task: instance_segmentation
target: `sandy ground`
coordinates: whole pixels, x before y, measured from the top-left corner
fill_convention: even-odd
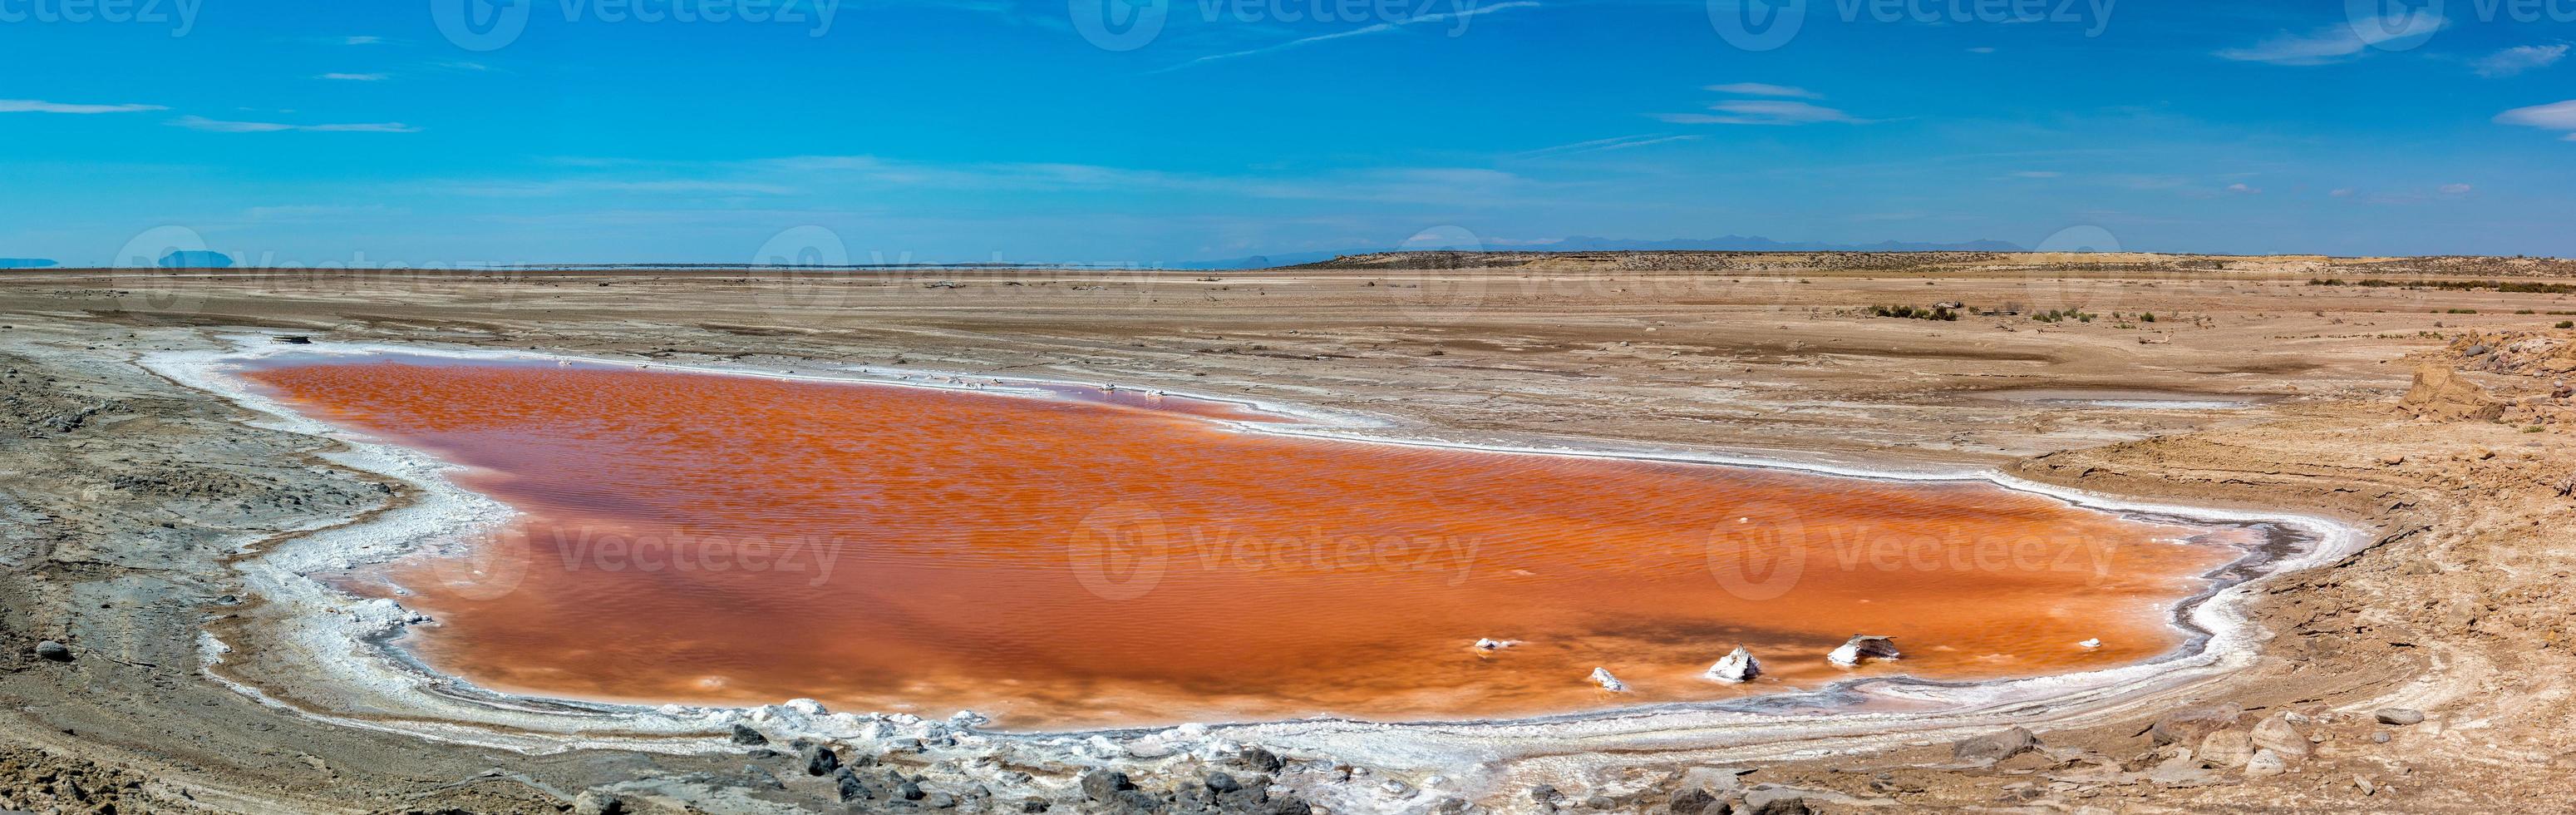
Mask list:
[[[259,660],[262,621],[286,612],[247,589],[238,564],[296,535],[405,505],[412,487],[323,460],[336,442],[247,424],[252,413],[137,366],[151,352],[215,348],[248,330],[337,342],[426,343],[790,370],[844,364],[1132,383],[1375,414],[1436,438],[1626,444],[1890,470],[1991,468],[2034,481],[2141,499],[2331,516],[2370,531],[2372,545],[2338,563],[2261,584],[2262,656],[2245,667],[2072,718],[2029,716],[2040,746],[1992,763],[1953,753],[1957,732],[1846,745],[1669,742],[1610,755],[1569,738],[1560,755],[1522,754],[1435,774],[1287,750],[1286,760],[1126,749],[1116,763],[1165,811],[1800,811],[1884,809],[2492,811],[2555,808],[2569,763],[2567,517],[2576,471],[2567,436],[2569,294],[2311,284],[2311,280],[2565,274],[2562,264],[2486,259],[2195,258],[2164,256],[1606,256],[1366,259],[1338,268],[1202,273],[1055,271],[421,273],[274,271],[204,273],[10,272],[0,284],[0,529],[0,699],[0,807],[45,811],[553,812],[616,799],[629,809],[684,811],[885,811],[953,804],[963,811],[1127,811],[1147,804],[1072,761],[1011,762],[924,746],[843,756],[866,764],[871,797],[847,804],[797,757],[740,749],[532,748],[545,734],[473,747],[410,736],[394,711],[333,709],[348,698]],[[1868,306],[1966,303],[1957,321],[1869,317]],[[220,638],[228,664],[256,697],[206,671],[206,649]],[[1220,796],[1196,780],[1215,768],[1255,788]],[[2383,707],[2421,711],[2411,726],[2375,722]],[[2099,316],[2043,323],[2031,315],[2068,308]],[[38,640],[68,643],[68,660],[40,656]]]

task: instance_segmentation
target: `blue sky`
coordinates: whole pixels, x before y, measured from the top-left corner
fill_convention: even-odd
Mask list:
[[[498,27],[455,26],[491,0],[286,5],[222,0],[119,0],[114,12],[70,0],[0,0],[0,44],[17,66],[0,85],[0,256],[111,264],[133,243],[205,245],[250,260],[299,265],[749,261],[787,254],[852,261],[1160,262],[1397,245],[1424,231],[1508,249],[1572,235],[1651,239],[1745,235],[1846,242],[2002,240],[2033,247],[2068,229],[2109,231],[2126,249],[2236,252],[2576,254],[2576,3],[2223,3],[2067,0],[1764,0],[1585,2],[1574,0],[1097,0],[930,2],[878,0],[511,0]],[[1750,27],[1737,3],[1791,16]]]

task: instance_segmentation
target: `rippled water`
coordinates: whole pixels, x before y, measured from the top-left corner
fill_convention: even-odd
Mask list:
[[[2138,522],[1980,484],[1901,484],[1743,468],[1453,450],[1251,433],[1133,391],[1108,402],[868,385],[596,367],[374,359],[266,365],[243,374],[298,411],[466,466],[455,480],[523,511],[517,523],[458,558],[420,557],[343,583],[401,585],[404,604],[437,618],[403,640],[428,664],[499,690],[606,700],[765,703],[810,696],[844,709],[984,712],[1011,726],[1048,727],[1333,715],[1385,719],[1489,718],[1740,695],[1869,673],[1981,679],[2103,667],[2145,659],[2179,644],[2163,609],[2202,585],[2194,576],[2232,557],[2243,533]],[[1906,658],[1845,671],[1822,656],[1853,633],[1895,636]],[[1740,643],[1762,658],[1770,676],[1738,687],[1697,675]],[[1605,666],[1632,689],[1611,695],[1585,680]],[[1520,642],[1492,652],[1470,647],[1479,637]]]

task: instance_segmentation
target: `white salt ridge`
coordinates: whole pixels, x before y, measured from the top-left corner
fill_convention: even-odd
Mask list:
[[[326,455],[337,463],[406,480],[420,490],[412,506],[283,543],[238,565],[252,590],[283,606],[312,610],[289,621],[265,659],[288,660],[323,678],[290,705],[220,673],[229,646],[206,634],[200,652],[211,675],[263,703],[337,724],[534,754],[598,747],[677,753],[730,752],[723,733],[734,723],[751,723],[775,737],[830,739],[862,750],[912,738],[953,759],[1008,755],[1024,762],[1062,761],[1084,766],[1116,766],[1142,741],[1213,759],[1245,743],[1382,769],[1445,771],[1466,790],[1497,781],[1498,763],[1532,755],[1604,769],[1619,760],[1564,754],[1563,740],[1582,737],[1599,755],[1670,748],[1686,737],[1701,761],[1777,759],[1783,742],[1830,743],[1834,752],[1857,753],[1972,735],[2006,724],[2073,726],[2100,721],[2127,702],[2241,670],[2253,663],[2256,630],[2244,607],[2267,578],[2239,583],[2192,604],[2183,616],[2210,634],[2199,647],[2145,663],[2098,671],[1956,685],[1866,677],[1832,684],[1849,712],[1830,716],[1766,711],[1740,702],[1600,712],[1531,720],[1393,724],[1327,719],[1085,734],[999,734],[898,714],[815,713],[784,707],[635,706],[515,697],[425,671],[373,639],[386,630],[390,611],[350,614],[356,601],[301,575],[362,562],[379,562],[507,520],[510,508],[448,484],[441,474],[455,468],[419,453],[352,438],[250,393],[224,371],[225,364],[279,353],[353,355],[396,353],[479,360],[550,359],[632,365],[632,361],[419,345],[345,344],[279,345],[267,335],[235,335],[233,350],[148,353],[141,364],[182,384],[212,392],[273,416],[257,425],[346,440],[350,450]],[[1892,481],[1982,481],[2094,509],[2237,523],[2266,522],[2301,530],[2315,545],[2267,565],[2273,575],[2345,557],[2367,541],[2366,532],[2325,518],[2143,503],[1971,469],[1894,471],[1843,462],[1829,455],[1783,451],[1763,457],[1614,445],[1544,447],[1392,436],[1358,430],[1392,425],[1325,411],[1221,397],[1196,396],[1329,423],[1337,429],[1223,422],[1241,431],[1534,455],[1565,455],[1777,469]],[[667,370],[928,387],[917,370],[856,369],[846,376],[808,376],[751,370],[662,366]],[[202,335],[171,329],[158,338],[187,344]],[[364,719],[313,710],[373,711]],[[1330,802],[1335,790],[1303,789]],[[1022,388],[997,392],[1047,398]]]

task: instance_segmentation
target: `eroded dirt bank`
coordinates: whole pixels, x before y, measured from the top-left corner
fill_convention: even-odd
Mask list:
[[[2212,267],[2188,258],[2068,271],[2032,264],[1874,265],[1827,258],[1742,269],[1332,270],[1153,275],[1033,272],[851,273],[793,277],[641,272],[457,276],[246,272],[210,277],[14,273],[0,290],[0,404],[11,434],[0,446],[1,625],[11,646],[0,689],[10,700],[0,803],[17,808],[267,811],[549,811],[616,798],[628,807],[716,811],[979,810],[1113,811],[1135,807],[1351,811],[1707,811],[1711,802],[1777,811],[1906,808],[2467,810],[2548,805],[2546,781],[2566,772],[2565,517],[2575,466],[2563,436],[2565,295],[2313,285],[2309,278],[2371,275],[2309,259]],[[2375,530],[2380,543],[2340,564],[2273,583],[2255,610],[2274,636],[2256,666],[2101,724],[2038,731],[2036,751],[2007,740],[1980,748],[2009,756],[1987,767],[1943,738],[1915,749],[1701,765],[1690,748],[1469,768],[1466,781],[1258,753],[1156,756],[1121,745],[1136,791],[1070,763],[983,763],[936,742],[839,757],[868,763],[854,803],[784,744],[693,754],[599,749],[527,755],[326,723],[252,700],[199,671],[205,629],[261,610],[225,564],[266,539],[402,502],[399,487],[319,461],[320,439],[244,426],[242,411],[133,366],[139,353],[212,346],[243,329],[344,341],[430,342],[790,369],[817,361],[1161,385],[1381,414],[1471,437],[1561,435],[1898,468],[1988,464],[2037,481],[2139,497],[2333,515]],[[1965,302],[1957,321],[1868,317],[1867,306]],[[2420,724],[2378,724],[2380,708],[2420,710]],[[68,644],[69,661],[38,656],[40,639]],[[2095,317],[2040,322],[2031,313],[2063,308]],[[1210,769],[1247,790],[1209,788]]]

